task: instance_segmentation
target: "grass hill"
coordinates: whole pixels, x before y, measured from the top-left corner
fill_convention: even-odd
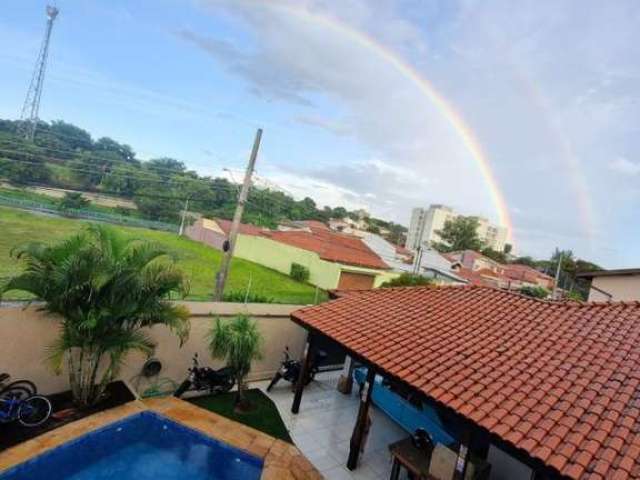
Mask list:
[[[10,256],[11,249],[25,242],[33,241],[56,242],[80,230],[86,222],[79,220],[60,218],[30,213],[20,210],[0,207],[0,279],[20,271],[20,263]],[[210,300],[213,292],[215,272],[220,264],[222,253],[200,243],[171,233],[130,227],[115,227],[134,237],[159,243],[177,256],[179,265],[190,279],[191,288],[188,300]],[[237,291],[246,291],[248,285],[251,284],[251,292],[269,297],[278,303],[309,304],[314,302],[316,295],[315,287],[294,281],[287,276],[257,264],[241,259],[233,259],[227,285],[226,292]],[[20,292],[9,292],[5,300],[25,298]],[[324,292],[318,292],[318,302],[327,298]]]

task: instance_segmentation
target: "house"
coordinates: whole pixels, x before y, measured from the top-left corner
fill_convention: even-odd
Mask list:
[[[541,287],[551,291],[554,287],[554,279],[550,276],[543,273],[527,265],[517,264],[503,264],[473,250],[463,250],[442,254],[449,260],[456,264],[453,268],[457,275],[464,278],[474,285],[482,285],[512,290],[519,290],[524,287]]]
[[[387,263],[393,271],[404,273],[412,273],[416,271],[414,260],[419,262],[418,273],[426,277],[434,279],[437,283],[458,283],[463,284],[467,282],[452,270],[452,263],[434,249],[424,249],[417,253],[417,258],[406,248],[394,245],[379,235],[371,233],[367,233],[362,237],[362,241]]]
[[[223,243],[228,237],[231,227],[232,221],[218,218],[213,219],[199,218],[191,225],[185,228],[185,235],[193,240],[199,241],[219,250],[223,250]],[[258,235],[265,229],[249,224],[240,224],[239,233],[249,235]]]
[[[397,276],[383,260],[360,239],[353,236],[332,231],[323,223],[310,221],[303,224],[303,228],[284,231],[261,230],[257,232],[253,231],[239,234],[236,243],[234,255],[263,265],[289,275],[293,263],[299,264],[310,270],[309,282],[324,289],[362,289],[373,288]]]
[[[278,231],[247,224],[240,225],[233,256],[252,261],[289,275],[294,262],[307,268],[310,274],[309,282],[324,289],[363,289],[376,287],[397,276],[385,262],[359,238],[353,236],[332,231],[325,223],[314,220],[284,222],[278,226]],[[224,242],[228,237],[232,222],[224,219],[207,219],[201,218],[185,230],[186,236],[221,250]]]
[[[345,350],[349,358],[367,368],[367,376],[348,451],[347,468],[357,469],[362,446],[371,400],[371,385],[377,375],[386,383],[411,396],[413,402],[435,411],[433,420],[457,440],[449,447],[457,451],[457,478],[463,478],[471,455],[491,463],[491,478],[502,479],[566,478],[575,479],[640,479],[640,302],[598,303],[544,301],[493,288],[470,286],[444,286],[383,289],[341,293],[336,300],[292,312],[291,319],[309,331],[307,354],[312,356],[317,342],[330,340]],[[298,413],[304,391],[301,383],[294,397],[292,413]]]
[[[640,268],[628,268],[630,269],[605,270],[586,272],[578,274],[576,278],[582,278],[590,281],[590,287],[588,301],[595,301],[640,300]]]

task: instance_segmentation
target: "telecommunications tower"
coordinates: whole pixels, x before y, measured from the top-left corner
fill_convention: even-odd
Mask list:
[[[51,34],[54,22],[59,12],[59,10],[54,6],[49,5],[46,7],[47,21],[44,38],[38,55],[36,64],[26,97],[23,105],[20,117],[20,135],[27,139],[33,141],[38,122],[38,115],[45,74]]]

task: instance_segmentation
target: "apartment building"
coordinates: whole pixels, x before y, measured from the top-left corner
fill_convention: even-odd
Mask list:
[[[434,242],[439,242],[441,239],[437,232],[443,228],[447,220],[452,220],[460,215],[450,207],[438,204],[433,204],[427,209],[419,207],[413,209],[408,233],[405,245],[409,250],[416,251],[421,244],[431,245]],[[492,224],[485,218],[481,217],[477,217],[479,223],[477,231],[479,238],[488,246],[497,251],[503,251],[507,238],[507,228]]]

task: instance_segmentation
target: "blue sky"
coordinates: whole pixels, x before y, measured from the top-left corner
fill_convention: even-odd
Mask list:
[[[260,180],[273,182],[300,198],[309,194],[321,204],[365,207],[382,218],[407,223],[412,206],[446,202],[463,212],[497,219],[497,212],[476,163],[440,110],[378,52],[356,41],[354,35],[365,34],[428,79],[466,121],[483,147],[514,223],[517,252],[545,257],[557,245],[611,268],[640,265],[640,108],[640,31],[640,4],[634,1],[520,1],[517,10],[507,1],[285,0],[163,0],[151,2],[57,0],[61,11],[53,34],[50,64],[41,110],[43,120],[64,119],[87,129],[95,136],[107,135],[132,146],[142,159],[167,154],[204,173],[219,174],[223,168],[242,169],[257,126],[265,128],[258,170]],[[0,21],[0,116],[11,119],[18,116],[44,27],[44,1],[7,0]]]

